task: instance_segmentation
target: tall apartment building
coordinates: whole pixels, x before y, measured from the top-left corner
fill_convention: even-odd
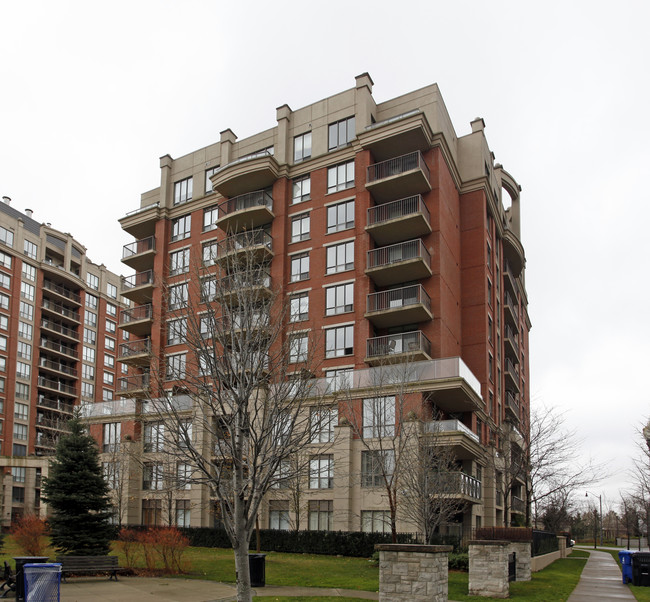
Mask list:
[[[79,404],[106,401],[114,399],[116,379],[127,367],[117,362],[117,349],[124,335],[117,329],[117,319],[122,305],[119,299],[120,279],[103,265],[96,265],[87,258],[85,247],[71,236],[33,219],[31,210],[21,212],[12,207],[9,197],[3,197],[0,207],[0,468],[2,472],[1,525],[8,525],[15,517],[27,512],[46,513],[40,502],[40,479],[47,474],[47,456],[52,454],[65,423]]]
[[[263,249],[269,272],[264,285],[291,300],[307,330],[323,332],[317,377],[332,385],[343,377],[372,373],[393,362],[409,362],[417,369],[409,387],[411,405],[424,427],[440,432],[442,444],[452,446],[457,461],[458,485],[451,493],[467,503],[454,520],[457,527],[511,524],[525,515],[525,473],[508,480],[508,456],[524,449],[529,416],[527,297],[524,282],[525,253],[520,240],[520,186],[498,163],[487,145],[482,118],[471,122],[471,133],[457,136],[436,84],[378,104],[373,100],[370,75],[358,75],[355,87],[295,111],[285,104],[277,109],[277,126],[240,141],[229,128],[223,131],[218,142],[179,158],[161,157],[161,186],[142,195],[141,206],[119,220],[134,241],[123,248],[123,262],[136,272],[123,280],[121,293],[135,304],[121,313],[119,327],[133,336],[120,347],[119,358],[137,372],[122,379],[119,389],[123,400],[96,405],[88,414],[92,431],[109,455],[117,436],[146,463],[131,464],[123,493],[124,522],[144,524],[169,521],[184,525],[211,526],[214,522],[205,491],[183,486],[167,504],[161,499],[159,479],[145,465],[155,446],[157,424],[139,401],[147,397],[150,357],[165,358],[166,363],[183,362],[187,349],[176,335],[173,320],[187,298],[187,286],[196,276],[189,266],[201,262],[208,269],[219,254],[250,245]],[[329,478],[308,480],[303,526],[340,530],[385,529],[388,504],[363,461],[364,447],[341,421],[333,444],[319,460],[319,472]],[[286,528],[292,512],[288,502],[275,496],[262,510],[262,525]],[[182,401],[175,383],[170,380],[163,392]],[[414,530],[402,520],[400,530]]]

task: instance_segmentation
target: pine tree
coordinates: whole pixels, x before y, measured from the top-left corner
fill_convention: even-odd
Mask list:
[[[69,423],[70,432],[60,438],[54,459],[50,463],[49,477],[43,481],[44,500],[49,504],[52,514],[49,520],[52,542],[58,551],[65,554],[84,555],[106,555],[109,551],[113,529],[109,522],[112,512],[108,486],[102,474],[97,445],[92,437],[86,433],[79,419],[75,417]]]

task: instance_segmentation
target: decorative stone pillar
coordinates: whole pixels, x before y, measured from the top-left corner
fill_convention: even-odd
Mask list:
[[[374,547],[380,552],[379,597],[379,602],[402,602],[407,601],[446,602],[448,598],[448,553],[454,549],[450,546],[419,545],[407,544],[379,544]]]
[[[560,552],[560,558],[566,558],[567,556],[567,551],[566,536],[558,536],[558,548]]]
[[[508,556],[512,542],[499,540],[471,540],[469,544],[469,595],[499,598],[507,598],[509,594],[508,567]]]
[[[531,566],[532,562],[532,542],[523,541],[519,542],[511,542],[509,552],[515,552],[516,556],[516,581],[530,581],[532,577],[532,570]]]

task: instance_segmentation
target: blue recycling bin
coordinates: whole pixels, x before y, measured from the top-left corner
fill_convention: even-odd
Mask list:
[[[621,550],[618,552],[619,560],[621,561],[622,573],[622,580],[623,584],[631,583],[633,580],[633,576],[632,557],[634,552],[627,550]]]
[[[24,565],[24,576],[25,602],[60,602],[60,589],[61,571],[62,567],[61,563],[32,563]]]

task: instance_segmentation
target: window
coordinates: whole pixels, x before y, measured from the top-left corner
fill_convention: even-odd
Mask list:
[[[25,483],[26,479],[26,467],[12,467],[11,471],[12,475],[12,481],[15,483]]]
[[[27,449],[26,445],[18,444],[14,443],[12,447],[12,455],[17,456],[26,456],[26,453]]]
[[[181,250],[170,253],[170,276],[188,272],[189,271],[190,249],[186,248]]]
[[[216,229],[216,222],[218,218],[218,208],[216,205],[211,207],[204,209],[203,218],[203,231],[210,231]]]
[[[8,317],[4,315],[0,315],[0,329],[3,330],[8,330]],[[19,335],[22,336],[24,335],[20,332],[20,325],[23,324],[26,326],[30,326],[29,325],[21,322],[20,324],[19,322]]]
[[[0,335],[0,351],[2,351],[6,352],[7,350],[7,342],[8,340],[6,336],[2,335]]]
[[[114,394],[112,390],[108,389],[102,389],[102,400],[105,401],[112,401],[114,398]]]
[[[121,423],[117,422],[112,423],[105,423],[103,426],[103,443],[102,450],[104,453],[115,452],[119,450],[121,433]]]
[[[390,511],[384,510],[361,510],[361,530],[368,533],[372,532],[387,533],[391,533],[391,526]]]
[[[17,353],[18,357],[23,358],[21,359],[31,360],[32,353],[32,349],[31,345],[25,342],[18,341],[17,346]]]
[[[184,463],[179,463],[177,466],[177,474],[178,488],[187,490],[191,489],[191,480],[192,474],[191,465]]]
[[[179,285],[170,286],[169,291],[169,309],[173,310],[181,308],[186,307],[188,299],[188,284],[184,283]]]
[[[329,489],[333,488],[333,457],[330,453],[326,455],[314,456],[310,459],[310,474],[309,487],[312,489]]]
[[[28,404],[19,403],[15,403],[14,408],[14,418],[21,420],[28,420],[29,408]]]
[[[81,382],[81,395],[83,399],[92,400],[94,397],[94,384],[85,382]]]
[[[191,223],[191,215],[187,215],[176,219],[172,220],[172,233],[171,240],[172,242],[184,239],[190,237]]]
[[[220,166],[216,166],[205,170],[205,193],[208,194],[213,192],[212,183],[210,179],[218,170]]]
[[[174,183],[174,197],[173,204],[176,205],[187,202],[192,199],[193,185],[193,179],[194,178],[191,177],[178,181]]]
[[[27,263],[23,262],[22,267],[22,275],[23,279],[32,281],[36,281],[36,268]]]
[[[351,161],[328,168],[327,185],[327,194],[350,188],[354,186],[354,161]]]
[[[86,280],[87,285],[92,289],[95,290],[99,290],[99,277],[96,275],[89,273],[87,273]]]
[[[353,228],[355,223],[355,200],[351,200],[331,205],[327,207],[327,233],[331,233],[347,229]]]
[[[211,242],[204,243],[202,249],[202,261],[204,266],[210,266],[215,265],[218,251],[218,243],[215,241],[209,241]]]
[[[0,372],[6,372],[7,360],[7,358],[5,357],[0,356]]]
[[[310,238],[310,217],[309,212],[291,217],[291,242],[297,242],[307,240]]]
[[[16,365],[16,377],[24,379],[29,379],[31,374],[31,365],[17,360]]]
[[[116,317],[117,315],[117,308],[114,304],[108,303],[106,305],[106,313],[111,316]]]
[[[85,299],[85,303],[88,308],[93,309],[97,309],[98,307],[98,297],[89,293],[86,293]]]
[[[200,316],[200,334],[203,339],[210,339],[215,331],[215,321],[214,317],[211,313],[207,313]]]
[[[142,502],[142,525],[147,526],[158,526],[162,524],[161,520],[162,510],[162,500],[158,499],[153,500],[151,499],[144,499]]]
[[[191,507],[190,500],[176,500],[176,526],[181,527],[189,527],[190,525]]]
[[[85,346],[83,346],[82,355],[83,360],[90,363],[94,363],[95,361],[95,350],[92,348]]]
[[[395,433],[395,397],[377,397],[375,398],[368,398],[363,400],[363,438],[386,437],[392,437]]]
[[[13,247],[13,243],[14,235],[11,231],[3,227],[0,227],[0,243],[2,243],[9,247]]]
[[[95,373],[95,369],[94,366],[87,364],[82,364],[82,378],[90,380],[94,380]]]
[[[0,272],[0,287],[6,288],[7,289],[11,289],[11,277],[6,274],[2,272]]]
[[[29,257],[33,259],[37,259],[38,252],[38,248],[36,244],[28,240],[24,240],[24,254]]]
[[[294,137],[294,163],[295,163],[311,158],[312,132],[308,132]]]
[[[32,285],[25,282],[21,282],[21,297],[25,299],[30,301],[34,301],[35,295],[35,287]]]
[[[103,376],[103,380],[104,384],[111,385],[115,384],[114,383],[114,374],[110,372],[104,371]]]
[[[114,490],[118,488],[119,484],[119,467],[118,463],[114,462],[103,462],[102,467],[104,478],[107,483],[109,488]]]
[[[309,530],[319,530],[328,531],[332,529],[333,517],[333,500],[310,500],[308,505],[309,517],[308,521]]]
[[[326,358],[343,357],[341,356],[353,355],[353,325],[337,327],[326,330]]]
[[[33,329],[32,325],[21,321],[19,321],[18,333],[20,337],[24,338],[31,341],[33,334]],[[0,319],[0,328],[3,328],[2,321],[3,315]],[[6,331],[7,325],[5,322],[4,328]]]
[[[353,116],[328,125],[328,150],[332,150],[346,145],[355,138],[355,117]]]
[[[12,487],[12,503],[23,504],[25,501],[25,489],[22,487]]]
[[[163,465],[160,463],[154,463],[148,462],[143,464],[143,475],[142,490],[163,490]]]
[[[34,309],[32,305],[24,301],[20,301],[20,306],[19,313],[20,317],[28,320],[33,321],[33,317]]]
[[[96,344],[96,332],[93,330],[89,328],[84,328],[84,343],[86,343],[94,345]]]
[[[385,480],[391,477],[395,466],[393,450],[368,450],[362,451],[361,464],[361,487],[381,487],[385,485]]]
[[[159,452],[163,451],[164,443],[164,424],[161,422],[150,422],[145,424],[144,429],[144,452]]]
[[[105,322],[105,331],[111,334],[115,334],[117,326],[116,322],[107,319]]]
[[[310,413],[311,439],[311,443],[331,443],[334,439],[334,428],[338,423],[338,412],[337,408],[312,408]]]
[[[289,515],[289,502],[284,500],[269,500],[269,529],[283,530],[287,530],[290,528]]]
[[[89,311],[85,311],[84,314],[84,321],[85,325],[90,326],[96,328],[97,324],[97,316],[98,315],[93,312]]]
[[[8,254],[1,251],[0,252],[0,266],[6,268],[11,269],[12,263],[12,256]],[[23,265],[27,265],[29,264],[25,264]]]
[[[10,302],[10,297],[4,293],[0,293],[0,309],[9,310]]]
[[[326,315],[334,315],[353,311],[354,287],[354,283],[347,283],[326,288]]]
[[[166,376],[167,380],[176,380],[185,378],[186,360],[186,354],[178,354],[167,357]]]
[[[13,432],[14,440],[19,440],[26,441],[28,437],[28,429],[27,425],[22,424],[14,423],[14,430]]]
[[[180,318],[182,319],[170,320],[167,324],[167,344],[170,345],[180,344],[185,341],[187,332],[187,318]]]
[[[289,362],[294,363],[301,362],[307,360],[308,350],[308,334],[300,334],[298,335],[292,335],[290,342],[290,351]]]
[[[293,182],[292,201],[294,204],[304,202],[310,199],[310,175],[306,175],[306,176],[296,179]]]
[[[111,351],[115,351],[116,345],[116,340],[113,338],[106,336],[104,340],[105,349]]]
[[[309,253],[305,252],[291,256],[291,282],[295,282],[305,280],[309,278]]]
[[[339,369],[327,370],[325,373],[325,377],[327,382],[328,390],[334,392],[345,389],[350,387],[351,383],[351,379],[353,372],[353,368],[347,368],[343,369]]]
[[[350,241],[348,242],[327,247],[327,253],[326,274],[331,274],[354,269],[354,241]]]
[[[6,383],[5,378],[0,378],[0,393],[4,393],[5,391],[5,387]]]
[[[15,394],[15,398],[28,401],[30,398],[29,385],[21,383],[16,383]]]
[[[308,319],[309,299],[309,293],[307,292],[302,293],[291,296],[290,301],[290,322],[304,321]]]
[[[115,299],[117,299],[117,290],[118,292],[117,286],[110,283],[107,283],[107,294],[110,298]]]

